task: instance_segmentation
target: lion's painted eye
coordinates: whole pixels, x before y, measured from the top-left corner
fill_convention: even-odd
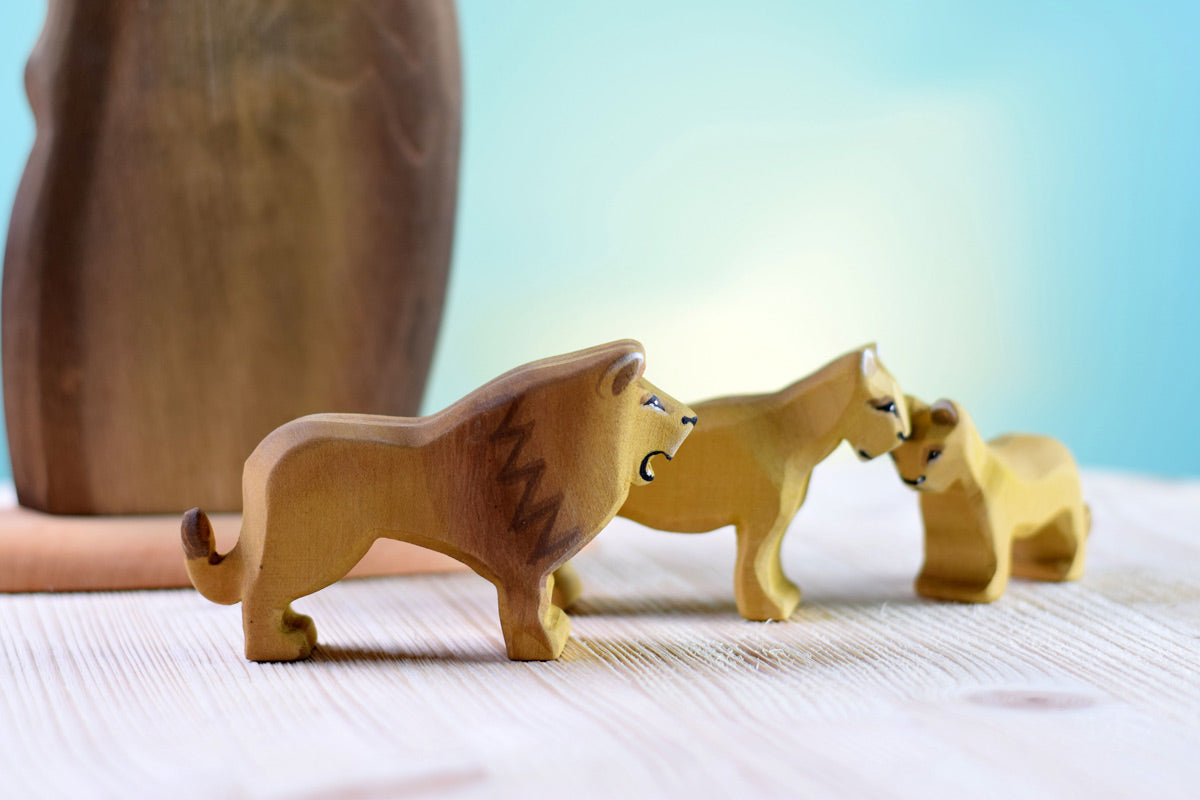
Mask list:
[[[643,401],[643,406],[648,406],[664,412],[666,411],[665,407],[657,396],[653,394]]]
[[[878,401],[871,404],[874,409],[881,412],[899,416],[897,407],[895,402],[891,400],[885,400],[883,401]]]
[[[929,451],[926,458],[926,463],[931,463],[936,460],[942,455],[942,450],[934,449]]]

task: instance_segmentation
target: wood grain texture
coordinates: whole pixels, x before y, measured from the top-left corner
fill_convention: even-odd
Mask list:
[[[967,413],[957,403],[943,398],[931,406],[912,396],[907,398],[913,434],[891,454],[902,481],[919,493],[924,529],[924,563],[915,583],[916,591],[924,597],[962,602],[991,602],[1003,594],[1011,575],[1046,581],[1077,580],[1083,573],[1091,514],[1084,502],[1077,464],[1065,445],[1049,437],[1026,434],[1009,434],[984,441]]]
[[[728,590],[735,545],[732,529],[702,537],[657,535],[619,518],[575,562],[589,589],[575,612],[575,632],[559,662],[519,663],[505,659],[491,584],[470,573],[341,582],[296,604],[323,621],[323,641],[309,661],[267,665],[242,661],[238,609],[202,603],[192,591],[0,596],[0,769],[7,797],[86,797],[275,798],[526,797],[568,784],[577,797],[1030,798],[1192,798],[1200,778],[1200,574],[1196,519],[1200,517],[1200,484],[1084,471],[1084,488],[1095,515],[1087,575],[1070,584],[1013,581],[1003,597],[988,605],[947,604],[916,598],[911,581],[922,559],[918,503],[883,458],[862,466],[834,459],[817,468],[810,496],[784,543],[783,561],[806,588],[806,601],[786,624],[740,620]]]
[[[697,534],[734,524],[738,543],[733,585],[739,613],[748,620],[787,620],[800,600],[800,589],[784,574],[779,555],[783,535],[805,499],[812,470],[844,440],[866,461],[895,449],[909,429],[903,396],[894,378],[879,361],[874,344],[841,356],[810,375],[775,393],[726,397],[693,404],[703,421],[677,465],[658,482],[632,490],[619,515],[660,530]]]
[[[658,455],[669,461],[697,423],[693,412],[644,380],[645,355],[639,343],[628,339],[530,363],[507,372],[437,414],[418,418],[338,414],[309,415],[285,424],[266,437],[245,462],[243,525],[235,548],[220,554],[207,515],[197,507],[184,514],[181,532],[188,573],[195,587],[208,599],[221,604],[241,603],[246,657],[255,661],[286,661],[307,658],[318,640],[312,618],[295,613],[290,603],[341,579],[379,538],[396,539],[436,550],[463,562],[495,585],[508,656],[520,660],[546,660],[559,657],[571,624],[554,600],[552,572],[579,551],[611,520],[632,486],[654,480],[652,462]]]
[[[242,463],[262,437],[284,421],[319,410],[414,415],[418,408],[441,314],[455,207],[461,100],[456,23],[451,1],[218,0],[163,3],[51,0],[45,30],[29,62],[26,85],[39,132],[15,201],[3,275],[3,357],[5,404],[15,483],[23,505],[59,514],[177,513],[197,503],[222,512],[240,509]]]

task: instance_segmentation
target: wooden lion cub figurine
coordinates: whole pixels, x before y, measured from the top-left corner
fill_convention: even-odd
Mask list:
[[[925,597],[964,602],[989,603],[1004,593],[1010,574],[1035,580],[1058,581],[1078,579],[1082,574],[1091,514],[1083,502],[1078,470],[1069,450],[1057,440],[1042,436],[1010,434],[984,442],[967,414],[953,401],[940,400],[931,407],[915,398],[908,397],[913,435],[891,454],[901,479],[919,492],[925,531],[925,562],[914,588]]]
[[[559,657],[571,628],[567,616],[551,602],[552,572],[575,554],[615,516],[632,485],[653,481],[652,457],[671,458],[697,421],[692,411],[643,380],[644,354],[638,342],[622,341],[528,364],[506,373],[439,413],[421,418],[322,413],[288,422],[267,436],[246,461],[243,476],[243,522],[239,541],[227,555],[216,554],[209,519],[197,508],[184,515],[182,535],[190,580],[205,597],[220,604],[242,603],[246,658],[257,661],[286,661],[307,657],[317,642],[313,620],[292,611],[290,602],[341,579],[380,536],[419,544],[459,559],[496,586],[503,634],[510,659],[547,660]]]

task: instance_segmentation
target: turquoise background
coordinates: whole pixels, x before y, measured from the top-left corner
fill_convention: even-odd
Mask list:
[[[986,436],[1012,429],[1044,431],[1067,441],[1084,464],[1175,475],[1198,475],[1200,300],[1200,3],[966,3],[616,2],[580,4],[465,0],[459,4],[465,70],[466,130],[453,279],[425,407],[433,411],[518,362],[628,335],[646,343],[650,379],[682,398],[777,388],[849,348],[878,339],[882,358],[907,390],[930,399],[950,395],[970,410]],[[0,212],[7,212],[34,132],[20,82],[23,64],[40,26],[44,4],[28,1],[0,11]]]

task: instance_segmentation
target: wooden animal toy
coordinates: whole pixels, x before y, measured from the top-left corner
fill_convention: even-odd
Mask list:
[[[287,661],[306,657],[317,643],[312,619],[291,611],[290,602],[339,580],[380,536],[403,540],[449,554],[495,584],[508,656],[515,660],[547,660],[559,657],[571,628],[567,616],[551,602],[552,572],[580,550],[619,510],[631,485],[652,482],[654,456],[670,459],[697,422],[694,412],[643,380],[644,350],[636,341],[622,341],[524,365],[499,377],[439,413],[420,419],[350,414],[318,414],[291,421],[269,434],[247,459],[243,474],[243,522],[239,541],[227,555],[216,554],[209,519],[197,508],[183,516],[182,536],[190,579],[204,597],[221,604],[242,603],[246,658],[257,661]]]
[[[924,525],[925,561],[914,587],[920,595],[938,599],[979,603],[992,602],[1004,592],[1010,575],[1046,581],[1074,580],[1082,575],[1091,512],[1083,502],[1078,470],[1069,450],[1060,442],[1044,436],[1009,434],[984,442],[970,418],[955,402],[943,399],[930,406],[912,397],[908,399],[913,435],[891,454],[902,481],[919,492]]]
[[[870,459],[894,449],[909,432],[907,412],[897,382],[879,361],[874,344],[841,356],[809,376],[775,393],[708,400],[693,407],[703,422],[691,436],[685,453],[657,482],[632,490],[618,514],[658,530],[692,533],[708,532],[728,525],[736,525],[737,547],[734,587],[739,613],[750,620],[786,620],[800,600],[800,590],[784,575],[779,557],[783,534],[804,500],[812,469],[846,439],[861,459]],[[577,594],[575,575],[567,573],[562,582]]]

